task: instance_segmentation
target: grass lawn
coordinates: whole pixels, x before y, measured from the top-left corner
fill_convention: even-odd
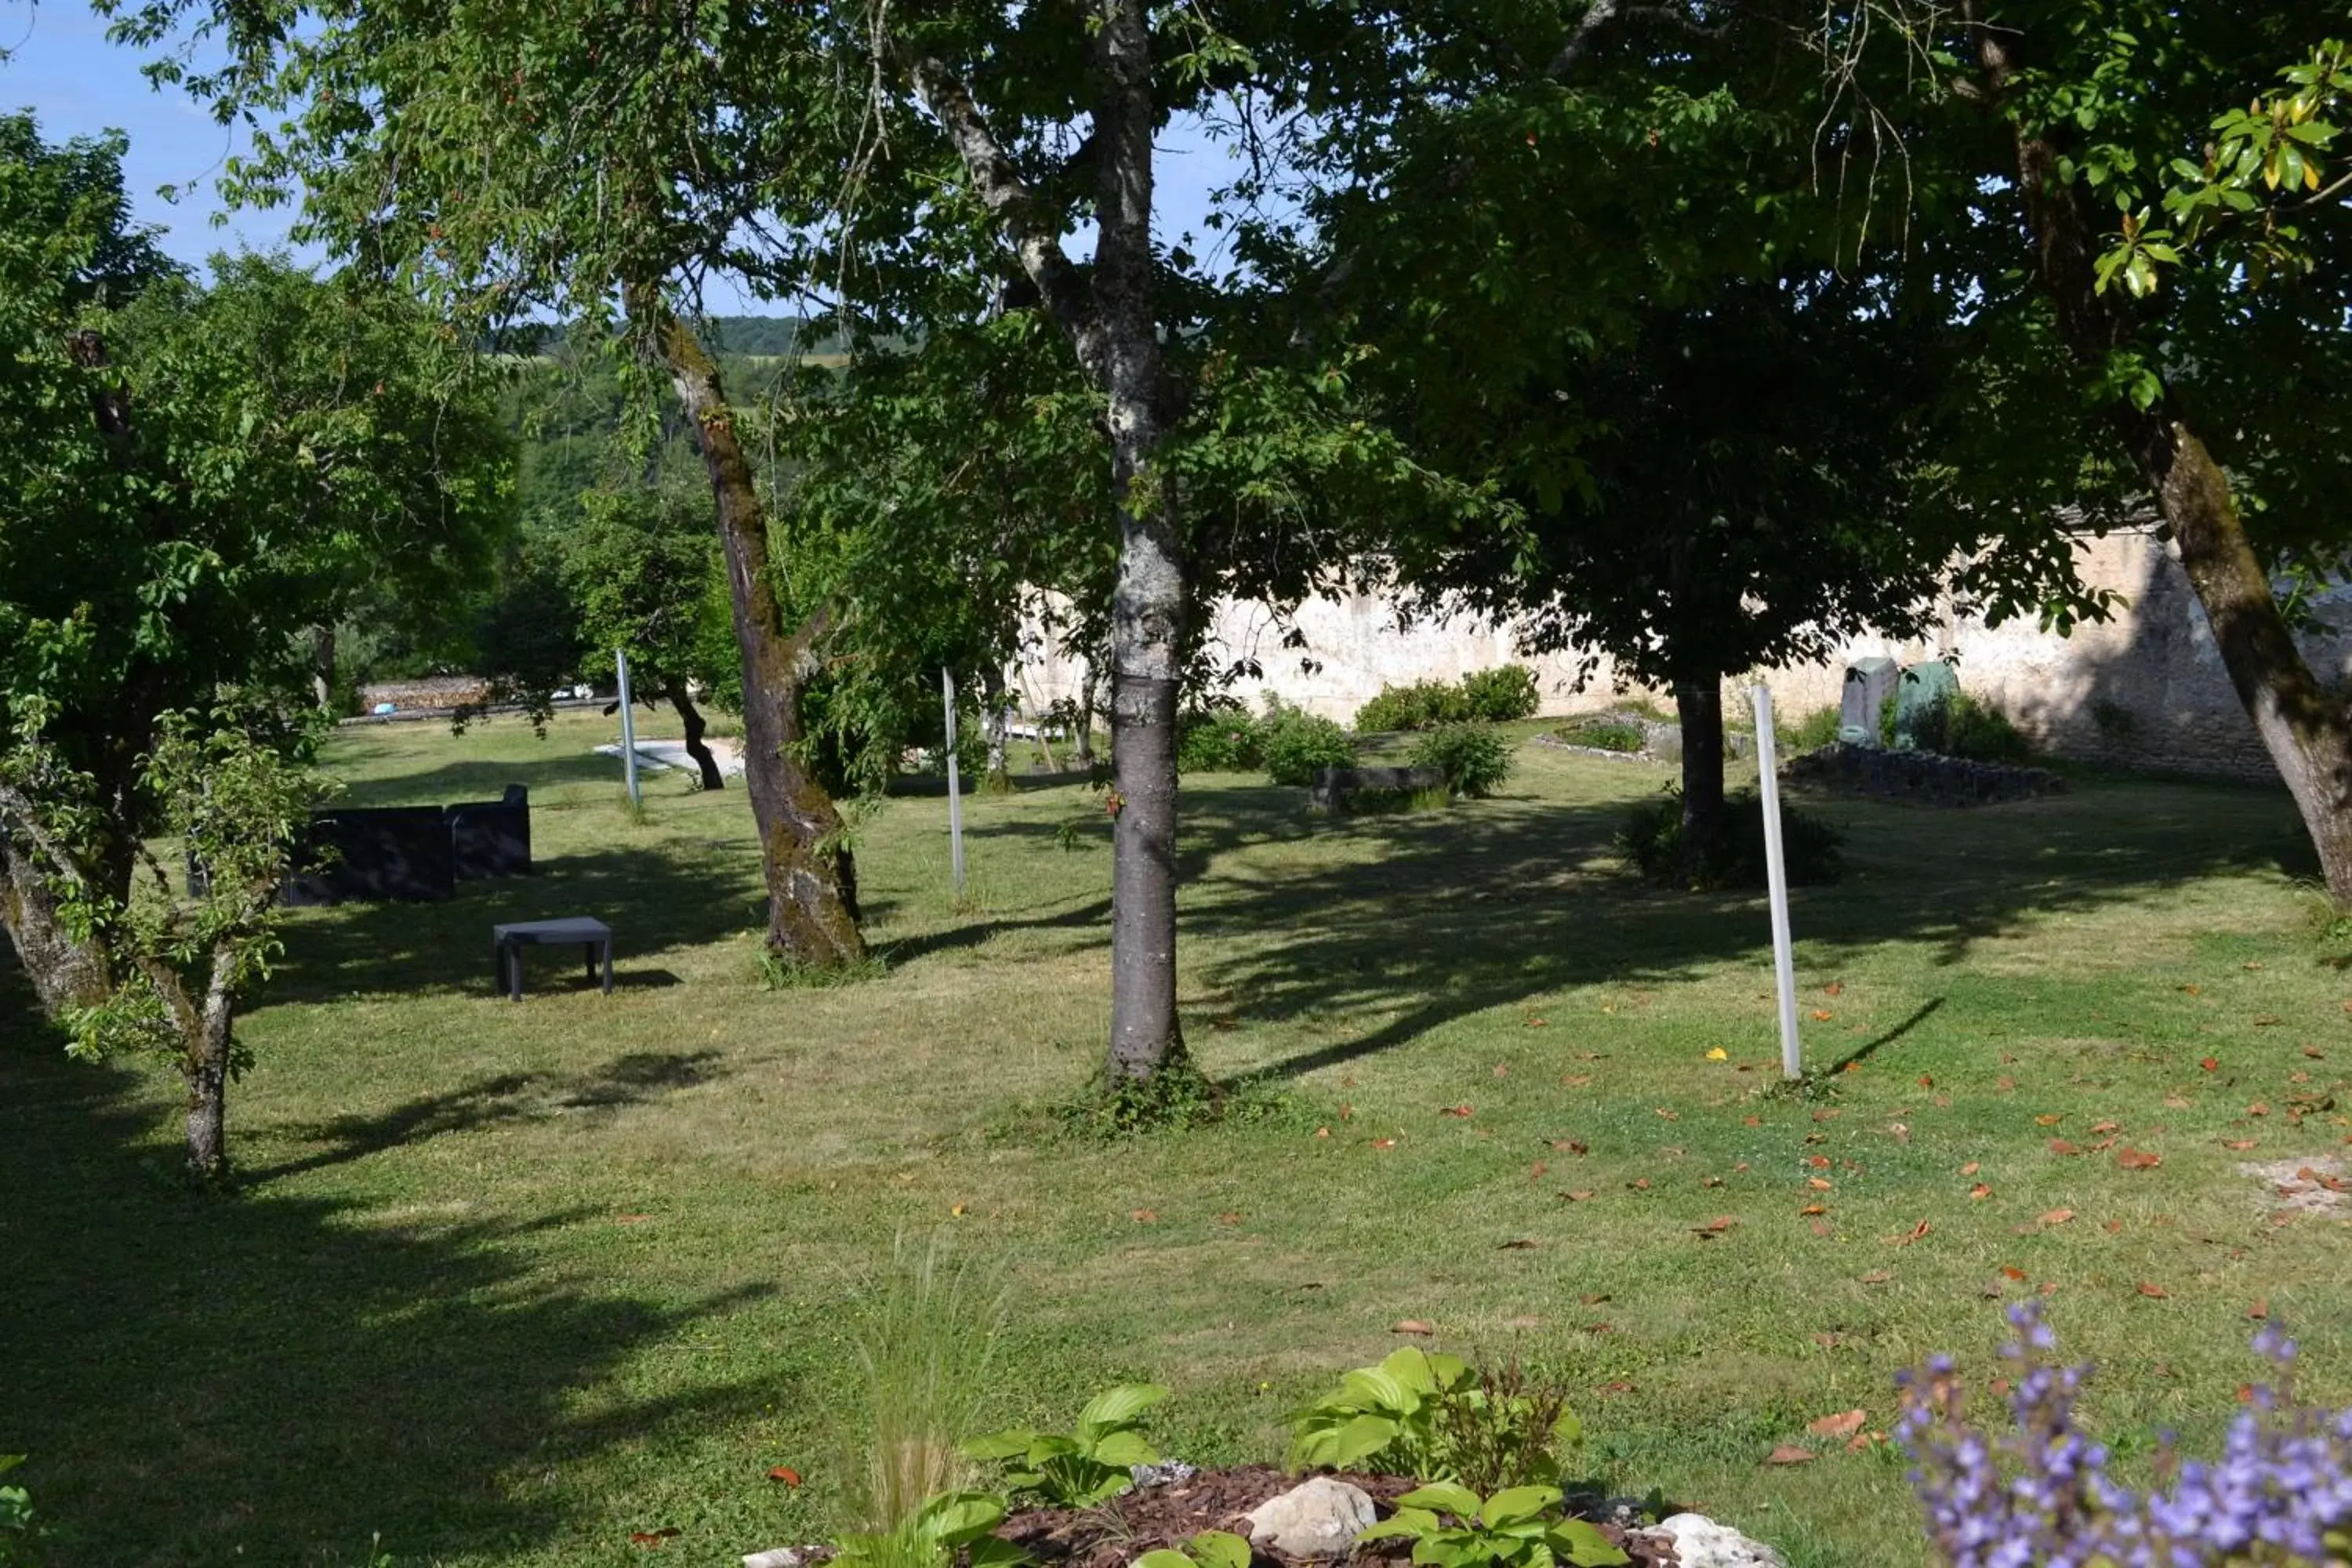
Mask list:
[[[1015,1292],[997,1417],[1064,1423],[1095,1387],[1139,1376],[1177,1388],[1153,1424],[1164,1449],[1202,1462],[1280,1458],[1285,1412],[1339,1371],[1386,1353],[1400,1320],[1426,1320],[1444,1347],[1540,1362],[1580,1389],[1591,1468],[1629,1491],[1655,1487],[1780,1545],[1798,1568],[1885,1568],[1926,1561],[1899,1456],[1803,1438],[1808,1420],[1858,1405],[1886,1426],[1893,1372],[1940,1348],[1991,1377],[2003,1298],[2044,1289],[2066,1350],[2099,1360],[2087,1417],[2126,1455],[2169,1426],[2205,1446],[2235,1407],[2254,1300],[2302,1332],[2313,1392],[2346,1395],[2352,1244],[2334,1218],[2294,1217],[2239,1163],[2330,1155],[2345,1138],[2352,984],[2289,873],[2298,836],[2284,795],[2204,785],[2084,781],[2067,796],[1962,814],[1818,801],[1850,835],[1847,881],[1798,895],[1794,920],[1811,1060],[1853,1064],[1809,1096],[1777,1095],[1767,921],[1759,899],[1665,896],[1630,882],[1608,847],[1617,816],[1665,780],[1658,768],[1528,748],[1503,797],[1433,813],[1317,822],[1292,793],[1234,776],[1190,781],[1182,845],[1184,1026],[1213,1075],[1263,1075],[1275,1108],[1260,1121],[1112,1144],[1062,1137],[1045,1109],[1080,1087],[1107,1034],[1108,836],[1099,795],[1058,781],[968,804],[973,898],[953,908],[940,798],[893,799],[864,825],[859,873],[886,973],[841,988],[765,989],[757,965],[757,872],[745,800],[656,774],[641,825],[623,813],[601,721],[565,719],[544,742],[503,721],[457,739],[427,726],[347,731],[331,757],[357,803],[435,802],[532,786],[539,877],[467,888],[453,903],[299,911],[278,976],[240,1029],[257,1060],[230,1101],[242,1195],[209,1205],[179,1194],[170,1087],[147,1066],[75,1067],[32,1029],[21,984],[0,991],[0,1437],[77,1564],[621,1564],[648,1560],[631,1533],[675,1528],[652,1561],[709,1566],[832,1530],[854,1424],[846,1327],[895,1235],[945,1228]],[[582,911],[614,924],[622,987],[606,998],[542,952],[520,1007],[489,994],[490,922]],[[1789,1440],[1824,1448],[1811,1465],[1760,1463]]]

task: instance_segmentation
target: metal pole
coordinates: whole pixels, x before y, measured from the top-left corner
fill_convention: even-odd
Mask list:
[[[617,670],[621,739],[626,789],[633,806],[641,807],[641,798],[628,663],[625,650],[615,648]]]
[[[945,749],[953,883],[955,897],[960,902],[964,896],[965,872],[958,756],[958,734],[955,689],[951,672],[943,666],[941,673],[944,715]]]
[[[1802,1077],[1802,1064],[1794,981],[1787,879],[1777,781],[1777,750],[1770,689],[1760,683],[1752,689],[1751,700],[1755,716],[1762,813],[1767,853],[1769,888],[1784,1078],[1793,1080]]]

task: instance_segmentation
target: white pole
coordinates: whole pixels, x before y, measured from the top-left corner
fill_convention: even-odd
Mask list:
[[[946,765],[954,894],[959,902],[964,896],[965,872],[958,758],[958,739],[955,689],[951,672],[943,666],[941,674],[946,745]]]
[[[628,665],[625,650],[615,648],[622,749],[626,789],[633,806],[642,806]]]
[[[1767,855],[1769,888],[1784,1078],[1794,1080],[1802,1076],[1802,1063],[1793,971],[1787,879],[1777,783],[1777,746],[1773,725],[1772,698],[1769,687],[1760,683],[1752,689],[1751,699],[1755,717],[1762,813]]]

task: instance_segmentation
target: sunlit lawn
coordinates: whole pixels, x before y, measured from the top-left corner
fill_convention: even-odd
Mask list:
[[[2283,795],[2186,784],[2082,782],[2069,796],[1965,814],[1810,802],[1850,832],[1848,880],[1799,895],[1795,915],[1810,1060],[1848,1070],[1809,1096],[1778,1096],[1766,918],[1757,900],[1662,895],[1631,883],[1608,847],[1622,808],[1665,782],[1659,769],[1527,748],[1504,797],[1433,813],[1318,822],[1294,795],[1236,777],[1187,783],[1183,1022],[1196,1058],[1221,1079],[1262,1074],[1281,1102],[1264,1121],[1108,1145],[1057,1137],[1045,1108],[1080,1089],[1107,1029],[1108,837],[1098,794],[1062,782],[968,804],[973,898],[954,909],[940,797],[893,799],[863,826],[859,868],[885,974],[851,987],[767,991],[760,980],[748,807],[658,775],[641,826],[623,814],[602,721],[566,719],[545,742],[511,724],[347,731],[332,758],[361,803],[447,801],[531,784],[540,876],[467,888],[454,903],[302,911],[278,977],[242,1030],[257,1063],[231,1102],[243,1195],[205,1205],[176,1192],[168,1086],[146,1068],[73,1067],[26,1025],[22,988],[0,991],[0,1435],[76,1564],[361,1563],[457,1564],[717,1563],[827,1533],[851,1421],[853,1293],[900,1234],[943,1227],[1016,1290],[998,1415],[1063,1420],[1095,1386],[1137,1375],[1176,1386],[1155,1427],[1166,1449],[1199,1462],[1280,1458],[1284,1412],[1336,1371],[1384,1354],[1401,1320],[1425,1320],[1446,1347],[1539,1362],[1580,1389],[1591,1469],[1630,1492],[1655,1487],[1781,1545],[1793,1563],[1870,1568],[1925,1561],[1898,1458],[1804,1437],[1810,1419],[1859,1405],[1886,1426],[1893,1372],[1940,1347],[1990,1377],[2003,1299],[2042,1290],[2067,1347],[2100,1361],[2088,1415],[2126,1454],[2171,1426],[2206,1442],[2234,1407],[2256,1299],[2303,1332],[2315,1391],[2346,1391],[2347,1240],[2333,1218],[2274,1219],[2274,1194],[2236,1165],[2336,1151],[2352,991],[2290,875],[2295,826]],[[606,998],[543,953],[520,1007],[489,994],[490,922],[582,911],[615,925],[622,987]],[[1760,1463],[1790,1440],[1824,1450],[1802,1467]]]

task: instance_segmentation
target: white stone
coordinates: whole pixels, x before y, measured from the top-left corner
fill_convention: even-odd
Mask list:
[[[1785,1568],[1784,1559],[1774,1549],[1721,1523],[1696,1513],[1682,1513],[1666,1518],[1647,1533],[1664,1536],[1674,1544],[1680,1568]]]
[[[803,1568],[818,1555],[818,1549],[810,1547],[791,1548],[782,1547],[743,1555],[740,1560],[743,1568]]]
[[[1318,1476],[1263,1504],[1245,1516],[1250,1525],[1249,1538],[1254,1545],[1288,1557],[1299,1559],[1337,1559],[1351,1553],[1358,1535],[1377,1521],[1372,1499],[1359,1487]]]

